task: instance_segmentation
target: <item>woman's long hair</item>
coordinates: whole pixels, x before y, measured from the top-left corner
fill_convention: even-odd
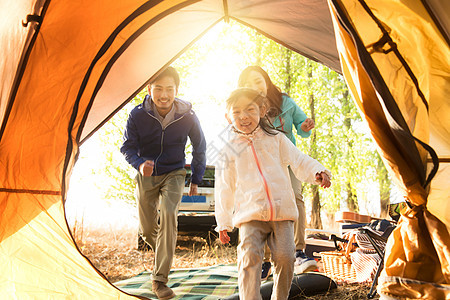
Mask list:
[[[281,91],[278,87],[274,85],[266,71],[259,66],[247,66],[241,73],[238,80],[238,87],[245,87],[250,75],[251,71],[256,71],[262,75],[266,83],[267,89],[267,93],[266,97],[270,106],[266,109],[268,110],[267,115],[270,117],[275,117],[281,114],[282,96],[283,93]]]
[[[234,104],[238,101],[240,97],[245,97],[252,100],[260,109],[264,106],[266,102],[266,98],[261,94],[257,91],[253,89],[243,87],[245,88],[239,88],[233,91],[230,96],[226,101],[226,106],[227,110],[231,109]],[[270,135],[275,135],[282,131],[275,129],[266,116],[260,118],[259,123],[260,128],[265,132]]]

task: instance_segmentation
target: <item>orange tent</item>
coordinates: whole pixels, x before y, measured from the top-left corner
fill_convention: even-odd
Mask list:
[[[257,30],[285,46],[343,73],[363,116],[367,121],[386,165],[412,205],[389,241],[385,271],[379,292],[396,297],[449,296],[450,271],[449,262],[450,195],[448,186],[450,154],[450,100],[449,3],[436,0],[326,0],[239,1],[235,0],[173,1],[99,1],[3,0],[0,5],[0,161],[0,263],[0,294],[9,299],[36,298],[134,298],[114,288],[78,251],[65,221],[64,204],[71,171],[77,158],[79,145],[100,127],[165,67],[174,60],[209,29],[222,20],[233,19]]]

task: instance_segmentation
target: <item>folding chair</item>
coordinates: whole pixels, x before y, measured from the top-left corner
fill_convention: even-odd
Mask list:
[[[382,236],[370,226],[365,226],[358,229],[360,233],[367,237],[370,243],[373,248],[377,253],[381,259],[374,277],[372,285],[370,290],[367,296],[369,299],[373,299],[376,293],[375,288],[377,284],[378,278],[384,266],[384,254],[385,250],[384,246],[386,243],[389,236],[396,226],[386,220],[380,220],[382,221],[386,221],[390,223],[383,231]]]

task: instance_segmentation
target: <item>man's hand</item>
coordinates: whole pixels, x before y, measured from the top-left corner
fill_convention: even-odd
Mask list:
[[[329,177],[325,172],[321,172],[320,174],[316,174],[316,180],[321,182],[320,185],[321,187],[326,188],[330,187],[331,185],[331,181]]]
[[[188,195],[191,196],[197,195],[198,191],[198,185],[191,182],[190,185],[190,187]]]
[[[226,230],[224,230],[219,232],[219,240],[224,244],[226,244],[230,242],[230,238]]]
[[[153,172],[154,165],[154,161],[150,160],[147,160],[139,166],[139,170],[143,177],[144,176],[151,176]]]
[[[309,118],[307,118],[301,125],[301,129],[306,132],[310,131],[311,130],[315,127],[315,124],[313,120]]]

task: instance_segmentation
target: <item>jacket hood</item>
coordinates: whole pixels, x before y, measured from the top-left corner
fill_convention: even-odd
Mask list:
[[[286,94],[282,94],[282,99],[283,99],[281,107],[282,112],[281,115],[290,109],[291,109],[296,105],[292,98]],[[287,99],[291,99],[293,101],[286,101]]]

